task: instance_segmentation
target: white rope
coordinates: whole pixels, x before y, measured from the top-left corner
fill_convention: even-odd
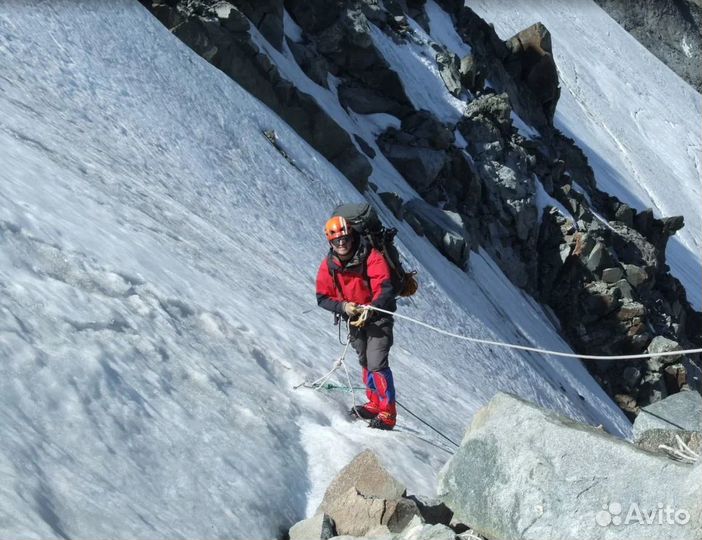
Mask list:
[[[667,356],[701,353],[702,349],[683,350],[630,355],[607,356],[587,355],[554,351],[519,345],[474,338],[446,331],[418,320],[399,314],[372,306],[368,305],[363,305],[358,307],[367,308],[379,312],[389,314],[399,318],[404,319],[427,328],[441,334],[467,341],[476,343],[521,350],[556,356],[580,359],[601,360],[622,360],[637,359]]]
[[[326,374],[322,376],[314,381],[310,382],[305,381],[293,387],[293,389],[297,389],[303,386],[312,388],[317,389],[321,388],[331,377],[337,369],[343,365],[344,369],[346,370],[344,362],[345,357],[349,344],[348,339],[346,345],[342,354],[334,363],[332,369]],[[349,387],[351,386],[349,383]],[[348,378],[348,371],[347,376]]]
[[[311,388],[318,391],[321,390],[334,373],[339,367],[343,367],[346,376],[348,388],[349,388],[352,398],[353,408],[352,410],[357,411],[356,406],[355,395],[348,370],[345,361],[346,353],[347,353],[350,342],[349,336],[347,336],[346,344],[341,356],[335,361],[331,370],[326,374],[312,382],[303,381],[303,382],[293,387],[293,389],[297,389],[303,386],[306,387]]]
[[[686,444],[682,440],[679,435],[675,435],[678,448],[672,448],[666,445],[660,444],[659,448],[664,450],[674,457],[682,461],[694,463],[700,459],[700,455],[694,451]]]
[[[348,370],[342,356],[341,364],[344,369],[346,375],[348,387],[350,391],[352,398],[353,410],[356,415],[358,409],[356,408],[355,393],[352,386],[350,376]],[[347,343],[346,348],[348,348],[348,342]],[[345,356],[346,349],[345,348],[344,355]]]

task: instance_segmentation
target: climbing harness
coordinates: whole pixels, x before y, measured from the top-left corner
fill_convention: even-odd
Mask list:
[[[449,332],[413,318],[399,314],[369,305],[361,305],[360,307],[392,315],[399,318],[404,319],[427,328],[441,334],[471,342],[501,347],[521,350],[556,356],[580,359],[603,360],[618,360],[639,359],[666,356],[671,356],[689,354],[702,353],[702,348],[698,349],[682,350],[630,355],[605,356],[593,355],[587,355],[554,351],[525,346],[475,338]]]

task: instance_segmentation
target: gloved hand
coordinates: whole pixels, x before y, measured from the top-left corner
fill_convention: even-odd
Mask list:
[[[370,313],[370,309],[367,307],[360,307],[356,306],[356,312],[358,316],[355,320],[352,320],[349,324],[357,328],[363,327],[366,323]]]
[[[350,318],[355,316],[358,312],[359,308],[358,308],[356,303],[352,302],[344,302],[343,305],[343,310],[348,317]]]

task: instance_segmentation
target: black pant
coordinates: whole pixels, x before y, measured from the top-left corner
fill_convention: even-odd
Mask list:
[[[380,371],[389,367],[388,357],[390,349],[393,344],[393,333],[394,319],[390,317],[382,317],[369,321],[363,328],[356,328],[352,326],[350,336],[352,346],[357,353],[361,365],[372,372]]]

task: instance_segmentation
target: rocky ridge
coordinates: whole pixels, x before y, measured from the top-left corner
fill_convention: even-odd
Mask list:
[[[471,249],[485,248],[511,280],[553,310],[569,343],[580,354],[627,354],[702,346],[702,316],[690,307],[682,285],[670,275],[665,259],[666,240],[684,225],[681,217],[657,219],[650,210],[640,212],[599,190],[585,154],[552,125],[560,90],[548,30],[538,23],[503,41],[489,24],[458,0],[437,0],[470,53],[460,58],[441,43],[429,42],[436,68],[447,91],[466,105],[459,121],[451,123],[413,105],[398,75],[373,41],[373,27],[396,43],[407,44],[420,40],[414,25],[430,30],[425,1],[365,0],[268,0],[262,1],[144,0],[144,4],[179,38],[273,109],[361,190],[378,189],[368,181],[379,152],[422,198],[403,200],[396,194],[380,193],[381,199],[398,216],[427,238],[452,262],[465,269]],[[699,372],[700,358],[669,357],[641,362],[588,362],[588,366],[598,381],[632,418],[646,405],[688,387],[688,371]],[[385,114],[396,118],[398,123],[381,131],[373,141],[348,132],[315,96],[305,92],[279,70],[272,50],[288,52],[308,78],[321,88],[334,92],[343,110],[358,115]],[[287,24],[300,34],[293,39],[285,30]]]

